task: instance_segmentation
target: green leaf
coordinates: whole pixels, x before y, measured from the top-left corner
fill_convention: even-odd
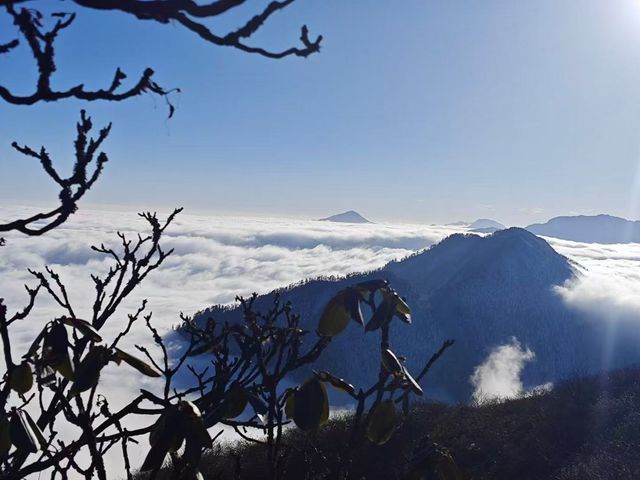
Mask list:
[[[64,325],[58,322],[52,322],[50,326],[49,330],[45,332],[43,343],[42,355],[42,359],[45,364],[54,367],[69,358],[68,351],[68,338],[67,331]]]
[[[181,400],[178,404],[178,410],[181,415],[188,419],[197,418],[202,418],[201,412],[197,406],[193,402],[185,400]]]
[[[115,356],[116,358],[125,362],[143,374],[150,377],[160,377],[161,373],[151,366],[145,362],[134,356],[118,348],[115,348]]]
[[[152,428],[149,439],[151,447],[140,469],[142,471],[148,471],[157,469],[162,465],[166,456],[169,451],[178,451],[184,441],[187,424],[184,413],[180,413],[177,405],[171,405],[165,409]]]
[[[330,410],[328,396],[325,390],[324,398],[323,396],[322,413],[320,419],[319,426],[323,426],[324,425],[328,422],[329,418]]]
[[[402,314],[408,317],[410,317],[411,313],[411,309],[410,308],[403,298],[396,294],[395,293],[394,298],[396,302],[395,307],[397,312]]]
[[[367,428],[367,437],[373,444],[381,445],[387,442],[392,436],[399,424],[399,420],[395,405],[393,400],[385,400],[376,406],[371,415]]]
[[[149,435],[149,442],[151,446],[156,445],[161,437],[164,433],[164,431],[166,424],[166,416],[164,412],[163,412],[154,424]]]
[[[355,388],[350,384],[343,379],[335,376],[330,373],[326,371],[321,371],[316,373],[316,375],[320,381],[329,383],[335,388],[343,391],[351,395],[355,395]]]
[[[210,449],[212,446],[213,440],[210,435],[201,418],[194,421],[193,426],[188,430],[187,437],[187,441],[195,442],[196,445],[199,445],[199,448],[206,449]]]
[[[390,349],[386,349],[381,352],[381,361],[383,366],[388,373],[395,375],[404,374],[404,369],[401,363],[396,356]]]
[[[395,307],[394,315],[407,324],[411,324],[411,310],[410,308],[403,298],[399,296],[396,292],[392,292],[391,298],[394,303]]]
[[[49,366],[41,363],[36,365],[36,372],[38,384],[42,385],[47,386],[54,384],[56,380],[55,370]]]
[[[37,424],[29,414],[27,411],[21,411],[24,417],[32,431],[41,448],[41,449],[45,449],[47,445],[47,440],[46,440],[42,431]]]
[[[167,454],[169,450],[169,446],[167,442],[163,441],[159,441],[151,447],[140,469],[142,471],[151,471],[159,468],[163,464]]]
[[[347,288],[344,292],[344,299],[345,307],[349,313],[352,319],[357,323],[364,326],[364,320],[361,308],[360,301],[360,296],[358,292],[355,288]]]
[[[194,446],[199,450],[203,448],[211,448],[212,440],[204,424],[200,410],[198,408],[193,402],[183,400],[178,403],[178,411],[182,421],[187,443],[191,443],[191,446]]]
[[[298,389],[297,388],[293,389],[288,389],[285,395],[286,397],[284,411],[288,418],[293,419],[295,407],[295,395]]]
[[[239,383],[234,383],[226,393],[223,408],[224,411],[223,418],[230,419],[237,417],[243,413],[248,402],[248,395],[244,388]]]
[[[345,302],[344,293],[341,292],[328,302],[322,314],[317,331],[318,335],[331,337],[339,334],[345,329],[349,322],[351,315],[344,303]]]
[[[67,356],[63,361],[55,365],[53,368],[59,373],[66,379],[70,381],[74,381],[74,373],[73,364],[71,363],[71,359]]]
[[[85,320],[74,318],[63,317],[61,320],[63,323],[76,329],[86,337],[95,342],[101,342],[102,338],[100,334],[91,323]]]
[[[391,302],[385,298],[377,307],[369,322],[367,324],[364,331],[374,331],[380,328],[388,323],[392,318],[395,310],[395,306]]]
[[[412,323],[411,317],[407,315],[400,313],[396,311],[394,315],[396,317],[405,323],[410,324]]]
[[[258,396],[254,394],[250,394],[248,400],[255,412],[259,415],[265,415],[268,411],[268,407]]]
[[[97,347],[92,347],[78,366],[75,373],[75,379],[71,391],[73,395],[90,389],[97,385],[102,368],[104,368],[110,359],[111,356],[107,347],[99,346]]]
[[[423,391],[423,390],[418,383],[412,376],[408,371],[407,369],[403,367],[403,370],[404,378],[408,386],[412,391],[418,395],[422,396],[424,392]]]
[[[11,415],[9,427],[11,440],[16,449],[25,452],[34,453],[38,451],[38,442],[36,437],[23,414],[23,412],[18,410],[14,410]]]
[[[33,387],[33,372],[30,365],[25,361],[15,367],[11,373],[10,383],[11,389],[21,395],[26,393]]]
[[[42,359],[44,364],[58,372],[66,379],[72,381],[74,380],[74,369],[68,351],[68,337],[66,327],[61,323],[56,321],[51,324],[49,330],[45,332],[44,337],[42,355]]]
[[[4,455],[11,447],[11,441],[9,420],[8,416],[3,412],[0,416],[0,456]]]
[[[316,429],[328,419],[328,399],[326,391],[322,383],[316,377],[312,377],[303,384],[295,394],[295,399],[293,405],[293,419],[297,426],[304,431],[308,431]]]

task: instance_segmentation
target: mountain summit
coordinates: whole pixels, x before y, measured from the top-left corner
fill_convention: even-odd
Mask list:
[[[535,234],[579,242],[608,244],[621,243],[640,243],[640,221],[633,221],[605,214],[590,216],[562,216],[553,218],[543,224],[533,224],[525,228]]]
[[[478,219],[469,225],[468,228],[471,231],[482,233],[492,233],[496,231],[506,229],[505,225],[502,224],[494,220],[482,218],[483,219]]]
[[[372,223],[358,213],[352,210],[345,212],[328,217],[320,219],[320,221],[338,222],[345,223]]]
[[[556,287],[576,278],[576,271],[568,259],[559,254],[544,240],[523,229],[509,228],[484,237],[471,234],[454,234],[433,247],[375,271],[339,279],[315,279],[259,297],[253,306],[264,312],[272,306],[276,293],[293,304],[294,311],[301,315],[304,328],[311,332],[315,331],[324,306],[341,289],[359,282],[374,279],[387,279],[407,300],[412,309],[413,325],[396,324],[391,333],[391,345],[395,353],[408,356],[408,369],[418,371],[445,339],[452,338],[457,342],[433,368],[424,386],[431,397],[452,402],[467,401],[473,389],[468,379],[494,348],[507,343],[514,337],[535,353],[535,360],[524,371],[522,379],[526,388],[570,377],[577,372],[587,373],[601,369],[607,353],[604,342],[606,326],[587,320],[584,313],[569,308],[558,293]],[[365,332],[354,323],[333,341],[315,368],[327,369],[357,385],[364,384],[377,375],[378,364],[363,360],[379,347],[379,336]],[[640,359],[636,349],[620,347],[638,343],[638,335],[623,334],[612,340],[616,358],[608,358],[610,368]],[[241,310],[213,307],[195,315],[196,320],[214,316],[220,320],[232,322],[241,321]]]

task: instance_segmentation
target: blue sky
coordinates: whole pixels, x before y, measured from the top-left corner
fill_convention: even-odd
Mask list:
[[[26,108],[0,104],[0,199],[3,203],[54,202],[56,193],[37,166],[8,147],[13,140],[33,146],[46,145],[61,166],[70,166],[74,125],[80,108],[86,108],[97,125],[113,121],[114,128],[105,148],[111,158],[103,177],[86,198],[87,204],[116,204],[158,209],[181,205],[198,212],[273,214],[315,218],[351,208],[380,221],[442,222],[488,216],[509,224],[526,224],[561,214],[605,212],[635,218],[640,216],[637,205],[638,164],[640,156],[640,0],[431,1],[333,0],[299,0],[285,11],[276,15],[252,41],[272,47],[288,47],[297,40],[302,23],[325,36],[322,52],[309,58],[275,61],[209,45],[177,26],[136,21],[128,15],[82,11],[72,28],[60,38],[57,83],[61,88],[83,81],[96,88],[109,82],[117,65],[133,78],[147,66],[153,66],[162,85],[182,87],[175,117],[167,121],[162,99],[145,96],[123,103],[83,103],[71,101]],[[24,50],[0,58],[0,83],[29,94],[35,69]],[[217,24],[222,28],[237,25],[265,3],[251,0],[246,8]],[[14,28],[5,20],[0,25],[0,39],[8,41]]]

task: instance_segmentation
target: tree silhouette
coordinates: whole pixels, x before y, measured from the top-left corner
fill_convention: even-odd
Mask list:
[[[18,31],[18,37],[0,45],[0,54],[8,54],[23,41],[27,44],[37,64],[39,74],[33,94],[23,96],[11,93],[9,89],[0,85],[0,98],[9,103],[17,105],[32,105],[38,102],[48,102],[71,98],[89,101],[101,100],[120,101],[148,92],[166,97],[172,92],[153,81],[154,70],[147,67],[137,81],[127,89],[122,89],[126,75],[119,67],[105,89],[89,91],[81,83],[67,90],[57,90],[51,85],[52,77],[56,70],[55,43],[59,35],[75,21],[77,13],[57,12],[50,15],[51,26],[46,27],[47,20],[41,10],[26,7],[36,1],[0,0],[0,5],[11,18]],[[311,41],[307,25],[301,26],[300,47],[292,47],[279,51],[273,51],[246,43],[265,23],[274,14],[292,4],[295,0],[272,1],[261,11],[235,30],[222,34],[216,34],[204,22],[224,15],[244,4],[246,0],[220,0],[201,5],[192,0],[73,0],[72,3],[79,7],[101,11],[117,11],[130,14],[141,20],[149,20],[165,24],[177,24],[196,34],[202,39],[217,46],[231,47],[247,53],[253,53],[273,59],[279,59],[290,56],[306,57],[319,51],[322,35]],[[173,108],[170,104],[170,117],[173,113]]]
[[[289,56],[306,57],[319,51],[322,35],[311,41],[307,25],[301,26],[300,47],[292,47],[279,51],[273,51],[246,43],[273,15],[291,5],[295,0],[273,1],[235,30],[222,34],[216,34],[206,25],[207,21],[224,15],[245,4],[246,0],[220,0],[200,5],[192,0],[75,0],[71,2],[80,12],[56,12],[46,15],[37,7],[46,3],[41,0],[0,0],[0,7],[16,27],[16,38],[0,44],[0,55],[10,55],[21,42],[27,45],[37,65],[38,75],[33,93],[24,96],[13,93],[0,82],[0,99],[12,105],[33,105],[39,102],[53,102],[71,98],[87,101],[123,101],[144,93],[160,95],[167,102],[170,118],[176,110],[169,96],[180,89],[163,87],[153,80],[154,69],[147,67],[135,83],[125,88],[126,75],[119,67],[103,89],[87,90],[82,81],[68,90],[58,90],[52,84],[56,67],[56,41],[65,29],[69,28],[83,10],[116,11],[130,14],[141,20],[149,20],[165,24],[178,24],[199,36],[202,40],[217,46],[224,46],[278,60]],[[76,141],[76,160],[72,175],[64,179],[57,173],[44,147],[38,152],[13,144],[18,151],[39,160],[46,174],[61,187],[60,207],[28,217],[0,224],[0,232],[17,231],[27,235],[39,235],[63,223],[77,210],[78,202],[98,178],[107,159],[106,154],[100,153],[95,161],[94,175],[87,178],[86,171],[96,151],[109,134],[109,127],[102,130],[96,140],[87,141],[87,135],[91,127],[91,121],[82,111]],[[6,239],[0,238],[0,247]],[[83,152],[78,146],[87,148]]]
[[[310,436],[328,421],[329,407],[325,384],[345,391],[356,403],[351,434],[331,475],[335,478],[347,478],[350,453],[363,442],[386,443],[407,414],[410,395],[423,395],[419,382],[452,342],[447,340],[415,379],[405,368],[404,361],[391,350],[389,331],[401,322],[410,323],[410,308],[386,281],[364,282],[338,292],[326,307],[315,332],[304,331],[291,305],[278,299],[268,312],[256,312],[251,299],[238,298],[244,314],[238,324],[221,323],[212,317],[204,326],[183,315],[181,330],[186,339],[184,351],[175,359],[155,326],[144,299],[112,338],[106,337],[104,326],[114,320],[129,295],[173,253],[162,248],[162,235],[182,209],[176,209],[164,220],[149,212],[141,214],[149,231],[134,238],[118,232],[119,246],[101,245],[91,247],[109,262],[108,271],[90,276],[94,287],[90,318],[80,318],[63,279],[52,268],[32,272],[36,286],[26,286],[28,299],[24,308],[11,314],[0,298],[0,329],[5,369],[0,382],[0,480],[20,480],[38,472],[65,479],[72,474],[105,480],[114,474],[106,471],[103,456],[113,448],[120,448],[128,480],[138,468],[154,479],[170,457],[172,479],[200,478],[199,465],[203,452],[211,448],[218,435],[208,433],[213,427],[230,426],[240,437],[265,447],[269,478],[282,479],[290,449],[300,447],[284,443],[283,430],[292,423]],[[142,20],[178,24],[210,43],[275,59],[291,56],[305,57],[319,51],[322,37],[311,40],[306,26],[301,27],[301,46],[273,52],[247,43],[272,15],[292,4],[294,0],[273,1],[238,28],[225,34],[215,34],[205,23],[244,4],[245,0],[222,0],[201,4],[191,0],[73,0],[79,12],[44,14],[33,6],[44,2],[0,0],[0,5],[14,22],[18,37],[0,45],[0,55],[11,54],[21,41],[27,44],[40,72],[33,93],[22,97],[0,85],[0,97],[9,104],[26,105],[68,99],[122,101],[148,91],[166,99],[172,117],[171,91],[153,81],[154,71],[148,67],[134,84],[125,89],[126,75],[118,68],[105,89],[89,91],[80,83],[67,90],[58,90],[51,84],[56,71],[55,42],[84,9],[121,11]],[[44,146],[38,150],[12,143],[17,152],[35,159],[60,190],[58,207],[0,225],[0,232],[16,232],[30,236],[43,235],[64,223],[77,210],[79,201],[98,180],[108,159],[101,149],[110,132],[110,124],[91,137],[93,124],[83,109],[77,126],[74,167],[69,175],[61,174]],[[332,341],[352,322],[380,335],[380,347],[365,360],[379,363],[379,373],[370,386],[356,387],[326,371],[314,372],[300,387],[284,387],[284,382],[294,371],[315,365]],[[160,396],[143,389],[122,407],[114,411],[107,392],[100,389],[100,374],[112,362],[163,382]],[[26,352],[17,352],[12,340],[17,325],[30,319],[38,295],[48,296],[62,313],[44,324]],[[135,323],[143,321],[162,357],[157,358],[146,345],[138,345],[136,355],[119,347]],[[148,435],[150,447],[142,463],[129,457],[129,445]],[[195,378],[194,387],[176,390],[173,380],[182,368],[187,368]],[[200,372],[188,363],[196,355],[210,359],[210,365]],[[128,422],[133,417],[149,418],[146,427],[130,430]],[[74,426],[78,434],[70,441],[59,434],[65,426]],[[250,428],[264,433],[261,439],[247,434]],[[77,461],[83,451],[89,460]],[[302,340],[313,337],[310,346]]]

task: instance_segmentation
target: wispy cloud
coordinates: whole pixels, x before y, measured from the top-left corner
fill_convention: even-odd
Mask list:
[[[522,346],[516,338],[511,338],[508,343],[498,346],[491,351],[483,362],[475,368],[470,380],[474,388],[473,399],[476,403],[482,403],[488,401],[515,398],[523,395],[524,389],[521,379],[521,374],[526,364],[535,358],[535,353],[528,348]]]
[[[531,216],[536,215],[540,215],[544,213],[544,209],[539,207],[526,207],[518,209],[518,212],[527,215]]]

